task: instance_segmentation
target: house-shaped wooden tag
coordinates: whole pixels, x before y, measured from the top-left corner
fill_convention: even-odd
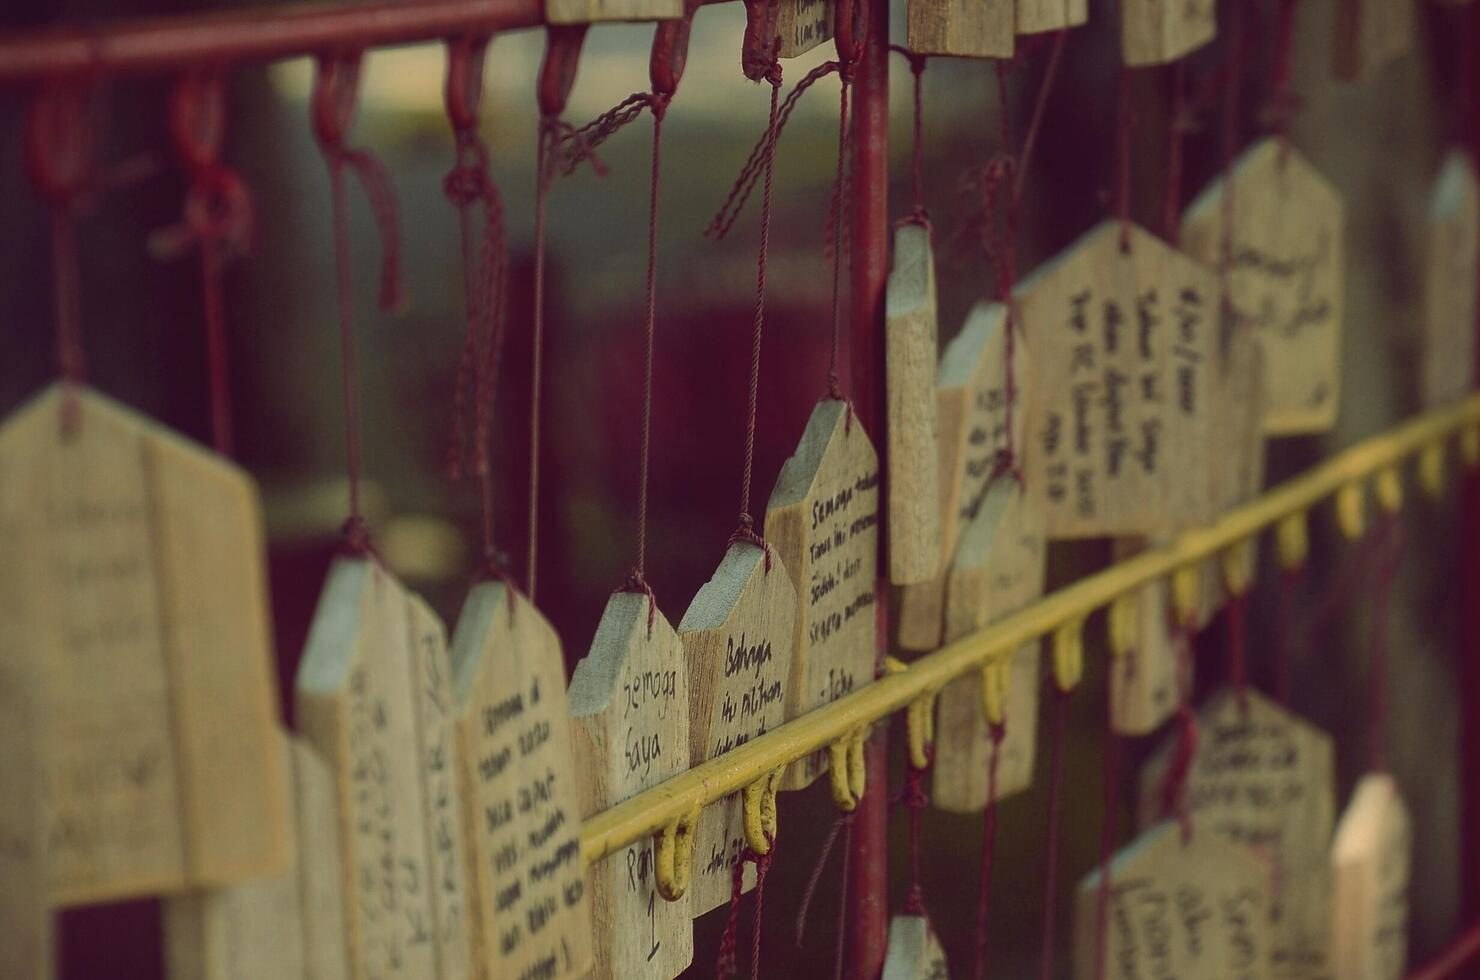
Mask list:
[[[982,58],[1011,58],[1015,50],[1015,0],[907,0],[907,44],[912,53],[931,55]]]
[[[563,656],[557,633],[527,598],[499,580],[478,583],[470,592],[459,615],[452,642],[452,712],[467,858],[468,902],[472,924],[474,975],[485,980],[530,975],[558,978],[585,976],[592,966],[592,928],[590,900],[580,846],[580,781],[574,760]]]
[[[1050,32],[1083,25],[1089,21],[1088,0],[1015,0],[1015,14],[1016,30],[1018,34],[1032,34]]]
[[[1035,341],[1027,452],[1027,484],[1045,495],[1049,539],[1138,534],[1206,522],[1216,511],[1207,480],[1214,418],[1213,397],[1222,357],[1217,279],[1209,270],[1138,227],[1109,221],[1091,230],[1017,288],[1022,328]]]
[[[444,628],[428,606],[371,559],[340,559],[331,567],[307,640],[296,683],[299,725],[306,739],[323,755],[333,773],[342,834],[340,844],[349,975],[355,980],[383,977],[450,977],[468,975],[469,941],[458,802],[448,713],[451,707],[450,673]]]
[[[792,658],[788,679],[785,717],[788,721],[872,682],[878,653],[876,600],[879,509],[879,465],[875,449],[847,402],[826,398],[815,406],[795,454],[783,464],[767,508],[765,538],[792,578],[797,591]],[[816,752],[789,767],[781,789],[802,789],[827,769],[827,752]]]
[[[779,57],[788,59],[802,55],[823,43],[832,40],[834,34],[835,0],[775,0],[778,4],[776,16],[777,34],[781,41]]]
[[[280,736],[287,794],[295,803],[296,860],[285,874],[172,897],[164,902],[165,953],[169,976],[175,980],[244,980],[251,977],[306,978],[313,980],[343,980],[349,975],[346,956],[339,822],[334,775],[322,757],[305,742],[284,732]]]
[[[1277,436],[1328,431],[1335,423],[1339,406],[1344,298],[1345,242],[1345,205],[1336,190],[1295,150],[1267,137],[1243,152],[1231,173],[1233,237],[1229,278],[1232,304],[1241,323],[1253,326],[1265,348],[1266,433]],[[1213,182],[1184,212],[1181,227],[1181,248],[1215,270],[1224,262],[1225,179]]]
[[[1480,187],[1474,166],[1465,152],[1457,150],[1449,152],[1432,192],[1428,209],[1424,266],[1424,306],[1421,383],[1422,405],[1434,408],[1470,393],[1475,388],[1477,296],[1480,291]]]
[[[885,358],[888,418],[888,512],[890,580],[894,585],[910,585],[934,580],[942,570],[937,412],[935,386],[938,343],[936,288],[929,228],[908,221],[895,229],[893,264],[886,291]]]
[[[1271,947],[1268,891],[1270,879],[1267,865],[1245,847],[1228,842],[1197,821],[1189,838],[1175,821],[1153,826],[1115,856],[1111,865],[1104,943],[1105,976],[1134,978],[1173,977],[1183,980],[1260,980],[1269,976]],[[1096,868],[1077,887],[1074,906],[1073,971],[1074,980],[1096,980],[1103,869]]]
[[[1046,555],[1041,502],[1009,473],[993,479],[960,539],[947,584],[947,641],[985,627],[1031,603],[1043,593]],[[937,706],[932,801],[939,808],[956,813],[982,810],[988,802],[988,770],[992,749],[991,733],[984,707],[980,672],[974,672],[950,682],[941,692]],[[1021,646],[1013,655],[1004,702],[1005,734],[999,752],[996,792],[999,800],[1031,785],[1035,756],[1040,678],[1038,643]]]
[[[1121,5],[1121,36],[1122,58],[1127,66],[1145,66],[1174,62],[1211,41],[1216,35],[1217,22],[1215,0],[1125,0]]]
[[[1014,332],[1011,361],[1007,358],[1009,321],[1006,305],[980,302],[972,309],[961,331],[944,349],[936,375],[936,407],[940,501],[941,573],[931,580],[899,590],[898,640],[905,649],[928,651],[940,646],[944,624],[947,576],[963,530],[980,507],[989,482],[1002,471],[1003,453],[1011,447],[1021,465],[1028,415],[1028,386],[1031,374],[1021,329]],[[1009,386],[1009,364],[1013,375]]]
[[[689,671],[691,740],[691,764],[697,766],[784,723],[785,701],[792,656],[797,599],[788,570],[778,556],[749,541],[732,541],[712,578],[701,588],[686,611],[678,630]],[[745,842],[740,793],[705,807],[695,830],[694,865],[689,891],[690,912],[695,918],[729,901],[732,889],[732,869],[743,853]],[[743,886],[746,891],[754,885],[754,868],[747,865]]]
[[[277,709],[259,499],[251,479],[239,468],[86,388],[73,388],[76,425],[63,425],[64,386],[52,386],[0,425],[0,527],[13,554],[27,556],[0,573],[0,606],[7,610],[0,654],[29,684],[42,768],[43,864],[53,905],[74,905],[216,885],[282,872],[289,859],[289,819],[276,740]]]
[[[548,0],[545,7],[546,18],[550,24],[562,24],[621,21],[648,21],[681,18],[684,14],[684,0]]]
[[[619,592],[610,597],[587,656],[576,665],[569,691],[573,747],[581,789],[582,818],[608,808],[687,769],[691,758],[688,669],[679,637],[648,595],[640,592]],[[593,980],[671,980],[689,967],[693,959],[693,927],[687,894],[671,903],[657,893],[652,839],[646,837],[596,863],[590,870],[593,935]]]
[[[1399,980],[1407,970],[1409,903],[1408,897],[1413,847],[1411,819],[1396,782],[1387,773],[1370,773],[1362,777],[1337,826],[1331,856],[1333,874],[1330,965],[1332,976],[1357,980]]]
[[[948,980],[949,974],[945,954],[927,918],[919,915],[895,915],[890,921],[882,980]]]
[[[1187,805],[1200,832],[1217,834],[1229,841],[1252,849],[1269,862],[1273,873],[1271,977],[1305,976],[1325,968],[1329,935],[1330,893],[1329,851],[1334,821],[1334,745],[1331,737],[1255,691],[1246,691],[1247,709],[1236,692],[1224,689],[1199,710],[1199,737],[1185,787]],[[1144,829],[1163,818],[1163,785],[1169,764],[1178,750],[1175,735],[1140,774],[1139,822]]]

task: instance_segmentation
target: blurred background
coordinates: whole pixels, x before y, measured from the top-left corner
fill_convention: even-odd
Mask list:
[[[328,181],[306,117],[312,66],[305,60],[233,72],[225,158],[247,180],[258,214],[252,254],[225,275],[237,456],[261,483],[266,506],[284,711],[291,716],[291,680],[344,512],[343,438]],[[754,206],[722,243],[700,236],[765,124],[767,96],[738,71],[742,5],[727,2],[698,13],[686,75],[665,126],[649,578],[673,623],[720,559],[737,514],[756,239]],[[472,573],[478,522],[476,492],[444,474],[454,374],[465,328],[457,217],[441,190],[454,153],[442,105],[444,50],[428,45],[368,55],[354,142],[374,150],[394,175],[410,307],[394,317],[375,310],[379,243],[361,193],[350,190],[370,521],[384,559],[454,622]],[[551,198],[539,599],[574,665],[634,557],[650,123],[644,118],[605,144],[606,177],[583,170],[557,183]],[[1421,2],[1415,53],[1362,84],[1337,84],[1330,72],[1333,0],[1300,0],[1292,84],[1304,103],[1291,128],[1295,144],[1342,192],[1349,208],[1344,400],[1335,432],[1270,444],[1272,483],[1415,410],[1421,221],[1429,185],[1456,130],[1463,8]],[[164,104],[169,80],[140,77],[102,88],[96,119],[103,163],[126,166],[134,179],[108,192],[81,224],[83,327],[93,385],[205,443],[211,439],[198,261],[152,258],[148,234],[178,221],[185,185],[169,151]],[[1459,522],[1453,494],[1405,510],[1409,544],[1392,616],[1394,766],[1417,821],[1411,948],[1417,961],[1454,933],[1458,884],[1455,674]],[[804,99],[779,146],[754,493],[763,500],[825,385],[831,278],[823,247],[837,139],[837,81],[828,78]],[[512,263],[510,332],[493,424],[498,544],[519,572],[526,552],[534,96],[543,32],[498,37],[488,56],[483,128],[506,206]],[[1116,0],[1091,0],[1091,24],[1070,34],[1024,199],[1018,269],[1028,271],[1104,216],[1112,183],[1118,40]],[[925,75],[924,194],[936,226],[942,345],[992,286],[992,271],[969,236],[953,246],[969,204],[962,181],[999,149],[996,76],[990,63],[933,59]],[[21,98],[0,92],[0,408],[11,410],[54,376],[49,223],[23,169]],[[1337,736],[1341,808],[1365,760],[1366,611],[1375,579],[1348,568],[1351,552],[1316,520],[1313,562],[1300,598],[1308,611],[1339,589],[1342,615],[1299,653],[1294,706]],[[797,905],[833,813],[824,781],[782,799],[780,855],[767,888],[764,976],[794,976],[833,969],[839,852],[833,852],[801,949],[794,948]],[[1038,781],[1001,805],[992,919],[993,976],[1036,972],[1041,929],[1047,742],[1041,738]],[[1104,658],[1092,655],[1086,685],[1072,702],[1060,897],[1094,865],[1103,815]],[[982,819],[926,811],[924,896],[955,971],[970,971]],[[142,902],[63,915],[65,978],[161,976],[158,906]],[[651,26],[613,25],[590,32],[567,117],[578,124],[646,86]],[[1134,73],[1133,214],[1156,230],[1165,206],[1171,68]],[[228,6],[206,0],[73,0],[0,9],[3,29]],[[1273,2],[1246,21],[1254,43],[1238,99],[1241,145],[1257,135],[1275,41]],[[904,59],[891,57],[891,217],[908,209],[911,77]],[[1217,100],[1193,119],[1180,198],[1188,201],[1220,168]],[[1266,554],[1249,642],[1253,680],[1272,686],[1276,573]],[[1047,60],[1041,47],[1009,72],[1007,105],[1021,134]],[[1106,563],[1109,545],[1054,545],[1050,588]],[[1224,677],[1221,622],[1198,639],[1200,691]],[[698,921],[694,976],[711,975],[723,911]],[[903,903],[905,814],[892,819],[891,910]],[[1164,734],[1129,742],[1120,799]],[[1207,78],[1224,56],[1222,40],[1191,58],[1190,78]],[[833,54],[830,43],[784,66],[790,81]],[[895,4],[891,37],[903,38],[903,3]],[[1067,939],[1070,902],[1061,901],[1059,937]],[[1129,812],[1116,814],[1124,841],[1132,831]]]

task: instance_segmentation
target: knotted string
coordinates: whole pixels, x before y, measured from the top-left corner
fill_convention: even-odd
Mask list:
[[[326,55],[319,57],[312,99],[312,126],[327,167],[331,190],[343,390],[346,421],[346,452],[350,515],[344,527],[346,549],[359,556],[370,552],[370,543],[361,505],[361,438],[358,370],[354,322],[352,269],[349,242],[349,217],[343,175],[347,167],[359,180],[372,208],[383,247],[379,304],[382,310],[396,309],[402,302],[397,207],[387,172],[372,153],[344,145],[354,111],[360,68],[360,54]]]
[[[177,154],[189,184],[180,223],[153,233],[149,238],[150,251],[159,258],[175,258],[194,248],[200,251],[203,313],[207,346],[213,441],[214,448],[225,457],[232,454],[231,399],[221,274],[226,261],[249,252],[253,228],[253,209],[248,191],[237,173],[219,161],[225,126],[225,98],[220,74],[193,72],[181,78],[170,98],[169,126]]]
[[[1114,729],[1114,712],[1110,697],[1107,691],[1106,706],[1106,723],[1102,765],[1104,784],[1103,810],[1099,852],[1099,877],[1096,900],[1094,979],[1103,980],[1107,977],[1109,923],[1112,889],[1112,866],[1118,827],[1119,808],[1121,739]],[[1134,651],[1127,651],[1127,656],[1133,655]]]
[[[93,178],[93,138],[87,124],[88,94],[81,89],[49,84],[34,98],[27,115],[26,156],[31,179],[49,206],[51,218],[55,345],[58,370],[62,383],[61,421],[63,434],[75,432],[80,420],[80,406],[75,389],[86,380],[86,359],[81,328],[79,255],[75,224],[79,212],[84,208]]]
[[[1272,59],[1269,101],[1262,115],[1271,132],[1279,140],[1282,161],[1287,158],[1290,145],[1288,128],[1301,107],[1301,98],[1291,90],[1292,61],[1296,0],[1276,0],[1279,4],[1275,51]]]
[[[920,846],[922,813],[929,804],[929,799],[925,784],[934,762],[934,745],[926,745],[926,767],[917,767],[906,757],[905,783],[900,796],[900,801],[908,811],[909,855],[910,882],[905,902],[906,914],[926,916],[920,873]]]
[[[913,101],[911,171],[911,210],[895,224],[911,223],[930,228],[930,222],[924,202],[923,173],[923,78],[928,62],[928,55],[917,53],[897,44],[890,44],[888,50],[901,55],[908,61],[913,76],[912,95]]]
[[[1162,819],[1176,818],[1180,822],[1184,841],[1190,841],[1192,832],[1191,816],[1186,786],[1196,754],[1200,735],[1199,726],[1193,706],[1192,622],[1180,620],[1175,628],[1179,703],[1176,720],[1178,730],[1176,747],[1160,786],[1160,806]]]
[[[751,958],[751,980],[759,980],[760,956],[763,915],[763,902],[765,881],[776,852],[776,841],[768,835],[770,847],[766,854],[760,855],[746,845],[732,868],[732,891],[724,930],[721,937],[715,975],[722,980],[736,976],[738,969],[737,939],[745,866],[749,862],[756,867]]]
[[[1006,735],[1006,725],[989,725],[990,748],[988,767],[988,789],[983,821],[983,842],[975,932],[975,980],[984,980],[988,960],[991,886],[997,819],[998,773],[1002,745]]]

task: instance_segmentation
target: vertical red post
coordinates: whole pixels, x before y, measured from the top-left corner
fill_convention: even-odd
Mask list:
[[[868,3],[869,28],[865,48],[855,75],[855,112],[853,124],[853,196],[850,202],[852,238],[851,329],[850,344],[852,385],[855,409],[866,431],[870,433],[880,454],[881,478],[886,470],[887,435],[884,429],[884,304],[889,252],[888,188],[888,0],[858,0]],[[882,972],[888,928],[888,796],[887,727],[881,725],[866,746],[868,788],[855,815],[848,887],[849,977],[871,980]],[[881,645],[889,631],[887,611],[887,525],[882,523],[885,495],[881,494],[880,572],[877,588]]]

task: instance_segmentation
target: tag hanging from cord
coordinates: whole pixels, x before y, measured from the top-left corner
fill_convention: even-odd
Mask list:
[[[361,503],[362,453],[359,382],[348,205],[343,173],[348,167],[359,180],[372,207],[381,241],[382,256],[379,304],[382,311],[398,310],[404,299],[401,286],[398,207],[387,171],[369,151],[345,146],[354,115],[360,78],[361,52],[319,56],[311,101],[311,121],[314,134],[326,163],[330,182],[346,434],[346,455],[349,486],[349,514],[344,530],[348,551],[359,555],[372,550]]]

